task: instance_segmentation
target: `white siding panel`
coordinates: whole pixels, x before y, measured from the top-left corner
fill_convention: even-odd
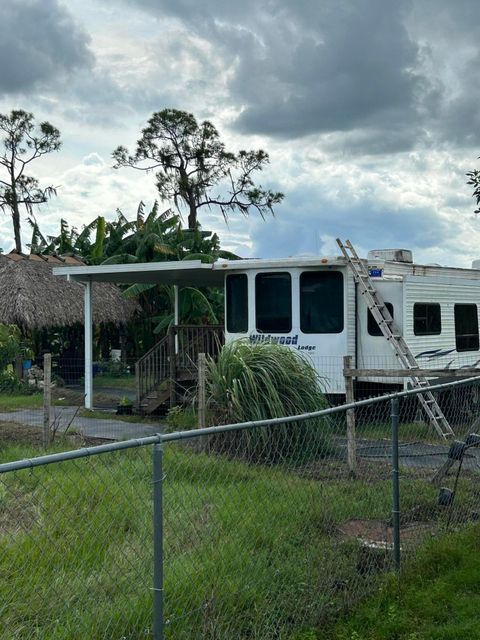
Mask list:
[[[382,335],[372,337],[368,332],[367,312],[368,306],[364,296],[360,295],[358,299],[357,319],[358,341],[357,349],[358,357],[357,367],[363,369],[393,369],[401,367],[390,344]],[[387,281],[374,279],[373,283],[383,300],[392,304],[394,308],[394,321],[399,330],[403,331],[403,281]],[[399,383],[403,380],[388,378],[368,378],[368,382]]]
[[[352,356],[353,360],[353,365],[355,368],[356,364],[355,358],[356,356],[356,308],[355,291],[356,289],[353,275],[350,269],[346,269],[344,273],[346,284],[346,316],[347,338],[347,351],[346,355]]]
[[[480,356],[479,351],[456,352],[454,309],[455,304],[477,304],[477,315],[480,311],[480,282],[475,280],[466,280],[460,281],[454,278],[408,276],[405,280],[405,325],[404,336],[415,357],[421,352],[439,349],[446,351],[453,350],[452,352],[441,357],[429,356],[419,358],[419,365],[426,367],[461,366],[474,363]],[[413,324],[413,308],[415,303],[439,303],[441,307],[441,333],[437,335],[415,336]]]

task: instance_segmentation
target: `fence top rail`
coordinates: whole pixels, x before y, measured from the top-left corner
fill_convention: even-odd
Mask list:
[[[0,474],[12,471],[16,471],[24,469],[29,469],[40,466],[71,460],[89,457],[121,450],[161,443],[161,434],[156,435],[142,438],[109,443],[90,447],[86,447],[69,451],[60,452],[52,454],[0,464]]]
[[[426,391],[424,387],[414,389],[366,399],[321,410],[292,416],[215,426],[199,429],[155,435],[137,439],[133,439],[42,456],[0,464],[0,474],[12,471],[22,470],[64,461],[88,457],[126,449],[191,439],[203,436],[239,430],[266,427],[305,421],[347,411],[359,407],[415,395]],[[432,391],[443,390],[473,383],[480,382],[480,375],[471,378],[435,385],[430,385],[427,390]]]

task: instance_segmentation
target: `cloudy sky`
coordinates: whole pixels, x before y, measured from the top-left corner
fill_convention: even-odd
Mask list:
[[[286,194],[273,219],[231,217],[228,228],[216,212],[201,215],[202,226],[219,232],[225,246],[243,255],[260,257],[337,253],[334,237],[350,238],[362,253],[371,248],[398,247],[412,248],[417,261],[469,266],[473,258],[480,258],[480,219],[472,215],[475,207],[464,173],[480,164],[480,97],[478,31],[480,26],[477,1],[468,0],[263,0],[20,0],[0,2],[0,113],[20,107],[59,127],[64,142],[61,151],[38,161],[35,170],[42,183],[58,185],[58,197],[36,215],[45,233],[55,232],[61,216],[79,227],[100,214],[113,218],[117,207],[132,218],[140,198],[149,203],[155,199],[154,177],[127,169],[112,170],[111,152],[119,143],[132,148],[152,112],[171,107],[190,111],[199,119],[211,119],[231,149],[265,148],[270,154],[271,165],[256,180]],[[13,243],[10,219],[0,216],[0,246],[9,251]]]

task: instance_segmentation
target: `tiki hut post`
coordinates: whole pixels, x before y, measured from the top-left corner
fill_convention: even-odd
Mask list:
[[[84,282],[84,337],[85,359],[85,371],[84,375],[85,385],[85,408],[89,409],[93,409],[93,324],[92,301],[92,284],[90,279]]]

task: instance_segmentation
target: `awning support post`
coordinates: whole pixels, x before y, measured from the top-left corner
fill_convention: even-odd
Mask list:
[[[84,331],[85,353],[85,368],[84,373],[85,387],[84,391],[85,395],[85,408],[89,409],[93,409],[93,325],[92,302],[92,282],[89,280],[84,283],[85,287],[84,294]]]
[[[178,285],[174,285],[174,325],[178,327],[179,321],[179,289]],[[179,351],[178,332],[175,332],[175,354],[178,355]]]

